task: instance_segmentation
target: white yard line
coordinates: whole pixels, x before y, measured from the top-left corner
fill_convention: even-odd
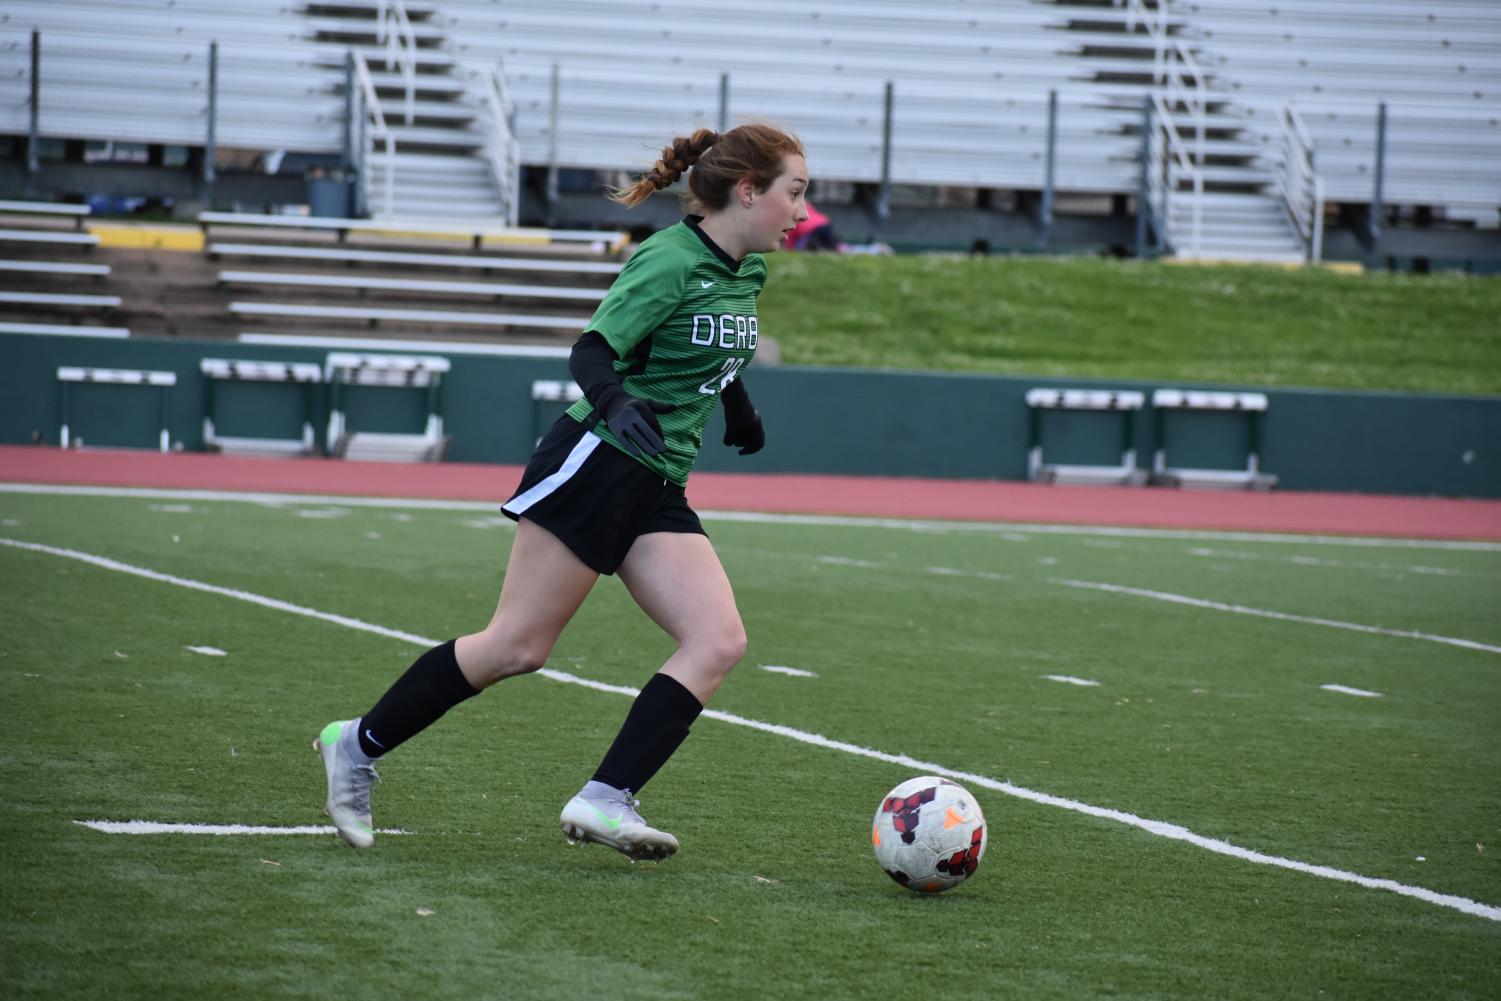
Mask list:
[[[1383,693],[1371,691],[1335,684],[1324,684],[1319,686],[1323,690],[1360,697],[1375,698],[1379,698],[1383,697]]]
[[[1098,681],[1086,679],[1068,675],[1048,674],[1041,676],[1046,680],[1078,686],[1089,687],[1098,687],[1100,683]]]
[[[74,823],[103,833],[137,835],[166,834],[188,834],[221,836],[244,835],[317,835],[336,834],[336,829],[331,826],[266,826],[235,824],[220,825],[214,824],[168,823],[141,820],[121,821],[91,820],[75,820]],[[400,829],[383,829],[375,832],[384,835],[403,835],[411,833]]]
[[[879,568],[882,564],[862,559],[840,556],[822,555],[816,557],[816,562],[827,565],[855,567],[860,568]]]
[[[759,665],[760,669],[764,671],[781,674],[793,677],[812,678],[818,675],[814,672],[782,665]]]
[[[1270,619],[1316,625],[1370,634],[1421,640],[1490,653],[1501,654],[1501,646],[1490,645],[1471,640],[1409,630],[1401,630],[1254,608],[1146,589],[1104,583],[1056,578],[1049,578],[1051,583],[1069,587],[1129,595],[1195,607]]]
[[[1295,565],[1328,568],[1339,568],[1445,577],[1471,577],[1496,580],[1496,575],[1492,574],[1423,565],[1317,558],[1301,555],[1286,555],[1248,552],[1200,547],[1191,547],[1186,550],[1187,554],[1194,557],[1280,563],[1291,563]]]
[[[899,754],[892,754],[805,731],[706,708],[702,716],[778,736],[808,745],[903,767],[916,773],[941,775],[1016,798],[1131,826],[1157,836],[1186,843],[1217,854],[1374,889],[1379,889],[1501,923],[1501,907],[1433,890],[1249,850],[1224,841],[1199,835],[1180,825],[1144,818],[1128,812],[1092,805]],[[2,538],[0,545],[70,559],[117,572],[239,600],[426,647],[437,646],[437,640],[231,588],[195,581],[74,550]],[[545,668],[537,673],[555,681],[634,698],[640,693],[636,688],[608,684]]]
[[[1369,547],[1501,552],[1501,542],[1384,537],[1340,536],[1048,524],[1037,524],[784,514],[704,510],[698,512],[701,518],[719,521],[852,527],[879,527],[922,532],[970,532],[996,534],[1009,541],[1026,541],[1025,534],[1068,535],[1102,538],[1152,538]],[[460,501],[255,492],[80,486],[0,482],[0,493],[244,502],[267,504],[286,504],[495,512],[503,498],[492,501]]]

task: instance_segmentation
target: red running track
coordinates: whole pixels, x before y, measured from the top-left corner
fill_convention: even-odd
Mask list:
[[[1501,501],[1349,494],[1041,485],[1010,481],[939,480],[877,477],[694,473],[688,497],[697,509],[860,516],[1451,539],[1501,540]],[[164,454],[140,451],[65,451],[48,447],[0,446],[0,482],[415,498],[502,502],[520,479],[520,466],[451,463],[412,465],[317,459],[244,458],[204,453]]]

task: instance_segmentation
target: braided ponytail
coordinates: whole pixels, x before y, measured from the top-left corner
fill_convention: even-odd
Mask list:
[[[687,172],[691,207],[701,215],[724,208],[735,185],[743,178],[750,178],[758,191],[765,191],[783,171],[787,156],[804,156],[802,144],[797,138],[769,125],[747,124],[721,134],[701,127],[686,138],[676,137],[662,150],[660,158],[649,171],[624,188],[613,190],[608,197],[628,207],[638,205],[657,191],[668,188]]]
[[[640,204],[655,192],[669,187],[700,160],[706,150],[720,139],[720,135],[712,130],[700,127],[688,138],[676,137],[661,152],[660,158],[649,171],[627,187],[614,190],[609,194],[612,200],[630,207]]]

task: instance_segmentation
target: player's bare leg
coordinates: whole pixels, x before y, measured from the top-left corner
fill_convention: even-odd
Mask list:
[[[327,724],[314,742],[327,771],[326,810],[340,836],[353,847],[368,848],[374,843],[370,799],[377,776],[373,762],[434,722],[454,705],[503,678],[535,670],[543,665],[561,632],[599,576],[550,533],[524,518],[518,525],[497,609],[486,629],[434,648],[421,656],[364,717]]]
[[[634,795],[678,747],[701,708],[745,651],[746,640],[729,582],[707,538],[698,534],[661,532],[638,537],[619,572],[635,600],[678,644],[678,649],[642,691],[596,775],[565,807],[560,820],[569,840],[602,843],[636,859],[664,859],[679,850],[675,836],[652,827],[640,816]]]
[[[472,686],[480,690],[505,678],[537,670],[542,667],[565,626],[573,617],[599,577],[554,535],[525,517],[519,521],[498,604],[490,622],[484,629],[456,640],[455,654],[461,671]]]
[[[639,606],[679,645],[660,670],[689,690],[704,705],[744,654],[747,641],[730,582],[708,538],[700,534],[660,532],[641,536],[633,546],[618,573]]]

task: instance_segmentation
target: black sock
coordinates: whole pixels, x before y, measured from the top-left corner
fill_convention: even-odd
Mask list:
[[[690,726],[704,707],[691,692],[670,676],[658,673],[649,680],[634,702],[618,734],[592,778],[617,788],[638,792],[672,755],[688,734]]]
[[[461,672],[455,654],[455,641],[451,640],[427,651],[392,685],[371,710],[362,717],[358,738],[361,749],[372,759],[392,750],[436,721],[455,705],[478,694]]]

